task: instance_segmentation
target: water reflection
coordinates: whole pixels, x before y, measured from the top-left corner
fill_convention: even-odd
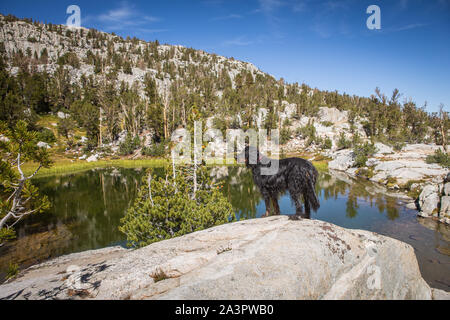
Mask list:
[[[42,192],[47,195],[53,205],[49,212],[29,217],[17,227],[18,240],[0,248],[0,280],[4,277],[4,273],[10,261],[20,264],[25,267],[56,256],[124,243],[125,237],[118,230],[120,220],[136,197],[145,169],[132,169],[113,168],[92,170],[71,175],[42,178],[35,181]],[[396,194],[390,194],[382,187],[364,180],[352,178],[340,172],[321,172],[316,190],[321,203],[321,209],[310,218],[327,221],[346,228],[363,229],[376,232],[410,243],[415,248],[424,278],[435,287],[449,290],[450,280],[450,235],[449,228],[441,224],[433,225],[427,220],[418,220],[414,213],[399,205],[399,199]],[[218,167],[212,169],[211,174],[214,179],[223,181],[226,194],[236,212],[238,217],[248,219],[261,217],[265,212],[264,202],[253,183],[250,171],[242,167]],[[288,215],[295,214],[295,208],[288,195],[282,195],[279,201],[281,212]],[[163,169],[153,169],[158,174],[163,176]]]
[[[341,173],[335,172],[329,173],[321,171],[316,189],[317,194],[321,201],[322,208],[317,213],[312,215],[312,218],[324,219],[345,213],[345,218],[352,219],[356,218],[361,214],[360,205],[372,207],[376,207],[379,213],[385,215],[386,219],[391,220],[396,220],[399,216],[399,209],[398,200],[395,194],[386,194],[383,189],[375,188],[372,183],[359,179],[353,179]],[[239,217],[247,219],[260,217],[265,211],[264,204],[260,195],[252,180],[251,172],[242,168],[228,167],[222,167],[212,170],[211,175],[217,180],[225,180],[225,189],[231,202]],[[282,214],[291,215],[295,214],[295,207],[290,200],[289,195],[285,194],[280,197],[280,206]],[[337,202],[339,208],[344,207],[342,211],[332,210],[332,206],[336,207]]]

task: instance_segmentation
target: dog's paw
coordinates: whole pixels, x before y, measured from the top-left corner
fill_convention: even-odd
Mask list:
[[[299,215],[291,215],[289,218],[289,220],[296,221],[302,220],[302,217]]]

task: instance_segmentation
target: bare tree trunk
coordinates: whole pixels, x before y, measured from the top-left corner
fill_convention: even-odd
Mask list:
[[[100,106],[99,119],[99,146],[101,147],[103,145],[102,136],[102,109]]]
[[[168,137],[167,120],[167,108],[165,103],[163,110],[163,123],[164,131],[164,135],[165,141]]]
[[[196,140],[197,132],[197,124],[198,123],[194,122],[194,171],[193,176],[194,182],[193,199],[195,199],[198,186],[197,185],[197,147],[198,149],[197,142],[197,138]]]
[[[149,198],[151,202],[152,206],[154,206],[154,203],[152,198],[151,187],[151,185],[152,177],[151,172],[148,177],[147,181],[149,192]]]
[[[444,107],[441,103],[440,108],[440,128],[442,139],[443,148],[446,153],[447,151],[447,134],[445,126],[447,115],[443,109]]]
[[[13,199],[13,203],[9,211],[0,221],[0,229],[4,228],[8,220],[12,218],[17,219],[9,228],[13,226],[19,222],[22,218],[28,215],[35,213],[37,209],[24,212],[25,208],[22,206],[29,200],[23,200],[22,195],[23,190],[25,186],[26,181],[33,178],[38,172],[42,168],[41,164],[32,175],[28,177],[25,176],[21,168],[21,155],[19,152],[17,159],[17,168],[19,172],[21,178],[19,179],[18,184],[13,188],[15,189],[13,193],[8,200]]]
[[[182,109],[183,115],[182,113],[183,121],[183,126],[185,129],[187,125],[186,116],[186,111],[184,101],[182,105]]]

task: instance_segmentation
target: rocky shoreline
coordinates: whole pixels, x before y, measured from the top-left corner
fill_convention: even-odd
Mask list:
[[[378,151],[374,156],[368,159],[366,168],[354,168],[354,156],[352,150],[344,150],[327,154],[334,159],[329,162],[329,169],[334,170],[341,171],[353,176],[362,176],[373,182],[380,184],[391,190],[397,190],[404,193],[409,199],[407,207],[418,211],[418,215],[425,218],[433,218],[445,224],[450,224],[450,184],[447,178],[449,171],[436,164],[430,164],[425,161],[426,157],[432,154],[441,147],[434,145],[427,145],[423,144],[411,145],[407,145],[401,152],[396,152],[391,148],[382,144],[379,143],[375,144]]]

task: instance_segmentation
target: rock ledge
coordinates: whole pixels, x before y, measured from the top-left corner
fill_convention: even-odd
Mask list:
[[[366,231],[344,229],[325,222],[308,220],[292,221],[283,216],[251,220],[224,225],[166,241],[159,242],[138,250],[128,250],[116,247],[65,256],[28,269],[16,280],[0,286],[0,299],[316,299],[449,299],[449,294],[443,291],[431,289],[421,276],[413,248],[402,242]]]

